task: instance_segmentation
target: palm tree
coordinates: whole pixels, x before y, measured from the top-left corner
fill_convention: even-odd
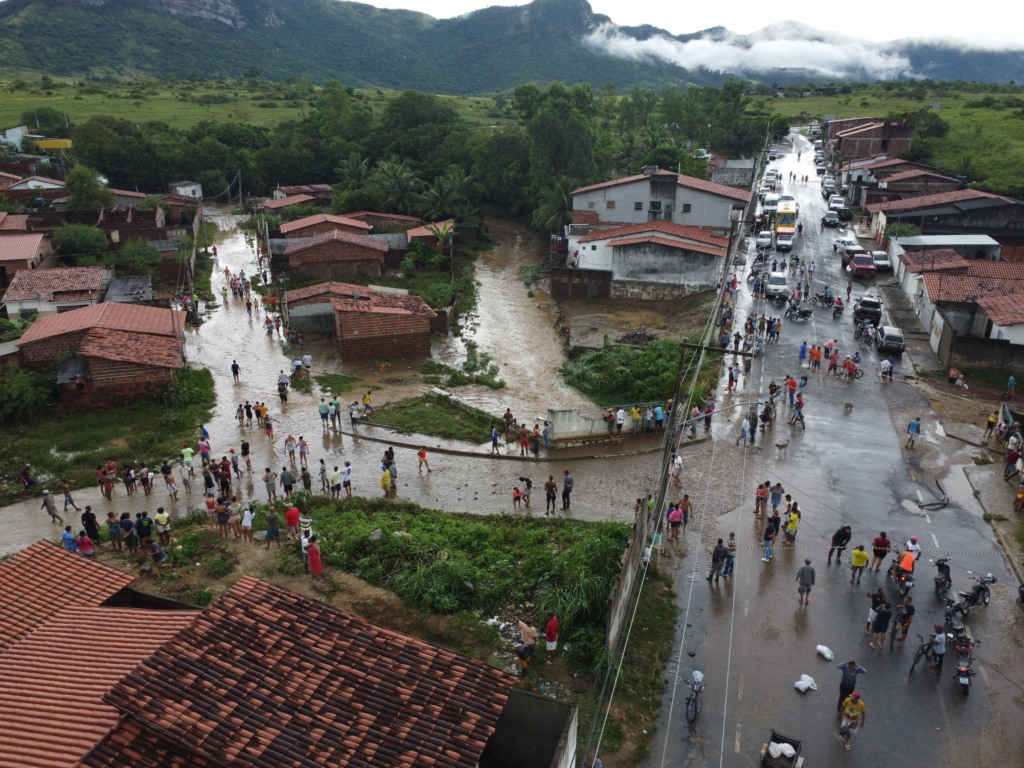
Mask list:
[[[394,210],[403,214],[410,214],[417,202],[422,182],[403,160],[388,159],[380,162],[371,174],[369,183],[379,191],[386,199],[388,205]]]
[[[357,152],[353,152],[346,158],[341,160],[335,172],[339,179],[338,186],[344,191],[355,191],[364,187],[370,175],[370,164],[368,159],[362,156]]]
[[[550,232],[556,232],[572,221],[573,215],[571,191],[575,186],[575,182],[567,176],[562,175],[541,191],[539,197],[540,202],[534,211],[532,219],[533,226]]]
[[[0,318],[0,342],[8,342],[13,341],[21,337],[28,328],[35,320],[37,316],[35,313],[27,317],[16,316],[12,319],[6,319]]]

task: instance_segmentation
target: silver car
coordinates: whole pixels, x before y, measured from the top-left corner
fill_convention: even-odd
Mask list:
[[[892,265],[888,253],[885,251],[871,251],[870,255],[878,272],[887,272],[892,271]]]

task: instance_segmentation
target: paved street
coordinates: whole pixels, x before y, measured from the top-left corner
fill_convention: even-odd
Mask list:
[[[919,413],[925,425],[911,468],[942,470],[951,460],[924,398],[908,384],[879,385],[877,353],[863,350],[865,377],[850,384],[798,367],[798,346],[838,338],[841,357],[853,350],[851,310],[835,321],[828,310],[818,308],[806,323],[785,322],[780,342],[757,359],[736,395],[720,397],[721,405],[766,399],[769,381],[808,374],[805,432],[786,425],[789,407],[780,407],[776,428],[752,453],[734,445],[742,409],[730,411],[731,424],[716,423],[716,440],[701,449],[702,457],[687,464],[686,486],[702,515],[688,531],[689,556],[674,552],[681,643],[668,670],[670,682],[647,762],[649,766],[751,766],[772,729],[802,740],[807,768],[836,765],[983,765],[998,755],[1020,755],[1024,736],[1010,724],[1016,721],[1024,677],[1017,671],[1013,630],[1019,630],[1016,584],[978,510],[953,503],[939,510],[921,510],[917,503],[935,501],[935,487],[914,481],[928,472],[909,472],[901,452],[909,413]],[[882,576],[865,575],[859,587],[851,586],[847,558],[842,568],[825,564],[830,535],[843,523],[853,527],[852,545],[867,544],[884,529],[896,543],[916,534],[925,550],[912,594],[918,611],[905,649],[871,650],[864,632],[869,603],[866,593],[879,585],[896,594]],[[952,677],[952,652],[940,680],[925,671],[908,684],[907,673],[918,638],[943,616],[932,590],[933,567],[926,561],[938,552],[952,554],[954,584],[963,589],[969,579],[965,568],[999,577],[990,607],[972,613],[967,624],[982,643],[977,650],[979,674],[968,697]],[[804,156],[798,165],[795,149],[768,166],[811,176],[808,184],[784,183],[800,203],[804,229],[795,252],[818,265],[815,289],[846,287],[830,243],[837,233],[816,225],[825,210],[808,142],[795,139]],[[770,564],[761,561],[761,525],[752,519],[754,489],[764,480],[780,481],[804,511],[794,550],[778,552]],[[834,665],[852,658],[870,671],[858,687],[867,706],[867,723],[847,755],[835,738],[839,672]],[[711,586],[705,581],[710,547],[734,530],[740,543],[735,576]],[[705,674],[705,709],[695,729],[688,730],[684,715],[687,681],[694,668]],[[811,558],[818,576],[809,607],[799,607],[795,576],[805,557]],[[751,304],[749,283],[742,284],[737,313],[740,323],[749,311],[779,316],[781,308]],[[815,678],[819,690],[800,695],[792,685],[805,673]],[[836,660],[829,664],[814,651],[822,643],[834,651]],[[784,457],[774,446],[789,439]],[[853,300],[864,291],[854,280]]]

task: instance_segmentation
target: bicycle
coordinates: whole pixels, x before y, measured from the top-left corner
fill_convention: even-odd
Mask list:
[[[692,675],[692,681],[690,684],[691,693],[686,700],[686,705],[685,709],[687,722],[692,727],[696,722],[700,715],[703,706],[702,693],[704,686],[702,673],[695,670]]]
[[[927,657],[930,661],[934,661],[934,655],[933,651],[934,645],[934,640],[925,640],[920,633],[916,633],[918,637],[922,642],[916,652],[908,674],[908,683],[912,678],[914,670],[919,662],[923,659]]]
[[[895,646],[896,635],[901,628],[905,615],[904,605],[901,602],[896,608],[892,617],[890,635],[890,650],[893,650]]]

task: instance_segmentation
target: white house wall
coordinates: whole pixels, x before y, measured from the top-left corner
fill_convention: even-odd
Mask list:
[[[1006,340],[1015,345],[1024,345],[1024,323],[1010,326],[993,326],[988,338]]]
[[[729,212],[738,201],[678,185],[662,184],[651,184],[647,179],[629,184],[615,185],[573,195],[573,210],[594,210],[600,222],[631,224],[651,222],[651,201],[660,202],[662,210],[657,219],[671,221],[679,224],[700,227],[719,227],[727,230],[730,224]],[[671,212],[666,216],[665,206],[671,206]],[[691,207],[689,213],[683,210],[686,203]]]

